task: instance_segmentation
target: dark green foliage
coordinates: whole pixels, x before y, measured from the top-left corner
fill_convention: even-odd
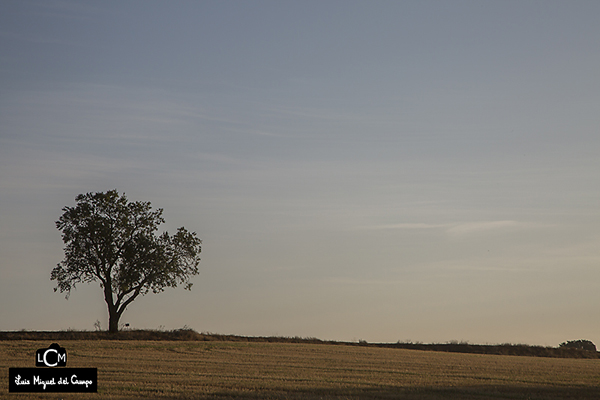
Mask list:
[[[596,352],[596,347],[594,343],[588,340],[576,340],[574,341],[570,341],[564,342],[559,345],[562,348],[572,348],[576,349]]]
[[[77,206],[63,208],[63,214],[56,223],[57,228],[62,231],[62,238],[65,245],[65,259],[52,270],[50,279],[58,281],[55,291],[66,292],[68,296],[77,283],[99,282],[103,290],[109,313],[109,332],[118,331],[118,320],[127,306],[140,295],[144,295],[151,291],[155,293],[162,292],[165,287],[175,287],[183,283],[186,289],[191,290],[190,277],[197,274],[200,260],[201,242],[194,232],[189,232],[181,226],[172,237],[166,232],[160,235],[154,234],[163,222],[162,209],[152,210],[150,202],[129,202],[125,194],[121,195],[115,190],[105,192],[81,194],[76,197]]]

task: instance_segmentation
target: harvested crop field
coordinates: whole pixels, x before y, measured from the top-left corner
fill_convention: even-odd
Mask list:
[[[466,399],[600,399],[600,359],[570,359],[451,353],[339,345],[237,342],[80,340],[58,342],[68,353],[68,367],[98,367],[98,394],[8,394],[8,367],[34,367],[35,350],[51,344],[44,341],[0,341],[0,368],[3,377],[0,383],[0,397],[24,399],[73,398],[108,399],[137,398],[212,399],[240,398],[245,399]]]

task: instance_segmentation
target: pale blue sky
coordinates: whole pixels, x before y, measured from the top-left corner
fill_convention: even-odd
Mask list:
[[[187,325],[199,331],[252,335],[316,336],[323,339],[380,341],[415,340],[430,342],[461,340],[482,343],[519,342],[548,345],[581,338],[600,343],[600,92],[600,3],[593,1],[176,1],[46,1],[2,1],[0,10],[0,330],[92,329],[97,319],[106,327],[106,309],[98,284],[80,285],[67,301],[52,289],[49,272],[63,257],[61,236],[53,224],[78,193],[117,189],[133,200],[149,201],[165,210],[168,231],[183,225],[204,240],[202,269],[191,292],[179,289],[138,299],[121,320],[136,328],[177,328]]]

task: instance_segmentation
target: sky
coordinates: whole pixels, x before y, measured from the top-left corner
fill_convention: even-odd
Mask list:
[[[74,206],[77,194],[117,189],[132,201],[150,201],[154,208],[164,208],[162,232],[183,226],[203,239],[202,261],[191,292],[178,288],[136,299],[120,319],[134,329],[177,329],[186,326],[201,332],[243,335],[315,337],[328,340],[515,343],[555,346],[566,340],[587,339],[600,345],[600,71],[600,1],[177,1],[135,1],[5,0],[0,3],[0,330],[93,330],[96,320],[107,330],[107,308],[98,283],[79,285],[67,301],[55,288],[49,272],[64,258],[63,243],[55,224],[65,206]]]

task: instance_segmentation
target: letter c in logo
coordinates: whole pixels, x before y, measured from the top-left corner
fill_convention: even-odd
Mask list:
[[[51,352],[57,353],[59,352],[55,349],[49,348],[51,349],[47,349],[43,356],[44,364],[50,367],[55,367],[57,364],[57,362],[53,364],[48,363],[48,362],[46,359],[48,353]]]

